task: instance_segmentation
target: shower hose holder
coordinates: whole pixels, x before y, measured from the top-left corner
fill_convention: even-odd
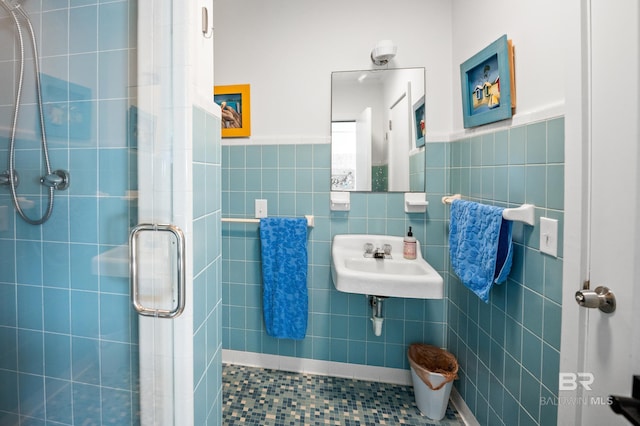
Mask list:
[[[17,187],[19,183],[19,177],[17,171],[14,170],[13,173],[9,173],[11,171],[7,170],[1,173],[0,174],[0,185],[4,185],[8,186],[12,184],[12,180],[13,178],[13,183],[15,187]]]
[[[47,187],[53,188],[57,190],[65,190],[69,187],[70,179],[69,173],[65,170],[56,170],[49,174],[44,176],[40,180],[41,184]],[[14,187],[17,187],[19,183],[19,177],[17,171],[14,170],[12,174],[8,169],[0,174],[0,185],[11,185],[13,180]]]
[[[51,187],[57,190],[64,190],[69,187],[70,179],[69,173],[65,170],[56,170],[51,173],[42,177],[40,181],[44,186]]]

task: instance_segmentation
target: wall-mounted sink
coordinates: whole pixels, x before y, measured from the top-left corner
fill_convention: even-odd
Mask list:
[[[369,295],[396,297],[431,299],[442,299],[444,294],[443,279],[438,273],[422,256],[419,242],[417,242],[417,258],[413,260],[403,259],[403,238],[395,236],[360,234],[335,235],[332,243],[331,254],[331,271],[334,285],[338,291]],[[372,244],[374,248],[382,248],[386,244],[391,246],[391,257],[382,258],[365,257],[365,244]]]

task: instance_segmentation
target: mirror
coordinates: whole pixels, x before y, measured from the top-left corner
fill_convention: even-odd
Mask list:
[[[405,68],[333,72],[331,90],[331,191],[396,192],[425,192],[425,106],[425,68]]]

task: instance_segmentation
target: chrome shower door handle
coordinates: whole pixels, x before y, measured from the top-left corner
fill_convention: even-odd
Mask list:
[[[135,309],[140,315],[162,318],[175,318],[183,312],[185,307],[185,239],[182,230],[174,225],[146,224],[139,224],[132,229],[129,236],[129,253],[132,302]],[[147,238],[142,237],[148,232]]]
[[[582,307],[591,308],[596,308],[605,313],[613,313],[616,308],[616,302],[614,294],[606,287],[602,286],[598,286],[595,290],[591,290],[585,289],[577,291],[575,295],[576,302]]]

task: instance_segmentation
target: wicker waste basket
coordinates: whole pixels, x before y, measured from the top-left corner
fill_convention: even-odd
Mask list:
[[[416,403],[421,413],[431,419],[438,420],[444,418],[451,390],[453,380],[457,377],[458,363],[455,357],[450,353],[435,346],[423,344],[411,344],[408,351],[408,357],[411,368],[411,373]]]

